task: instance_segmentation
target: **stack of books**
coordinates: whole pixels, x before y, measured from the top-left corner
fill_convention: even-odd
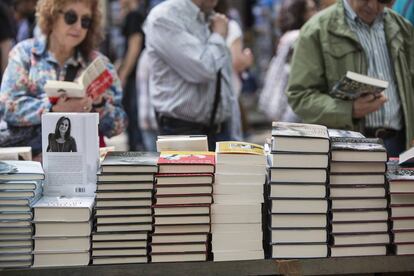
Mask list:
[[[33,267],[63,266],[69,266],[88,265],[90,261],[90,246],[91,224],[92,210],[94,203],[94,197],[71,197],[73,198],[44,196],[34,205],[34,219],[35,225],[34,248],[34,258]]]
[[[263,147],[258,145],[242,142],[218,142],[216,145],[216,168],[215,181],[213,190],[212,221],[212,249],[214,261],[248,260],[253,259],[264,259],[263,242],[262,219],[262,205],[264,201],[263,193],[266,176],[266,159]]]
[[[156,203],[154,207],[154,233],[152,237],[151,262],[207,261],[209,249],[208,245],[210,229],[210,206],[212,202],[212,185],[215,166],[215,156],[213,152],[201,151],[187,151],[181,152],[178,151],[162,152],[158,162],[159,168],[159,174],[156,175],[156,191],[155,195]]]
[[[26,267],[32,265],[32,256],[33,244],[32,235],[33,231],[32,224],[32,219],[33,215],[32,208],[33,204],[40,198],[42,191],[42,184],[44,177],[44,173],[40,163],[31,161],[1,161],[0,164],[0,268],[7,267]]]
[[[414,167],[402,167],[398,166],[398,158],[394,159],[390,158],[388,165],[388,170],[387,174],[389,183],[391,224],[391,229],[393,236],[393,245],[396,255],[410,255],[414,254]]]
[[[327,127],[318,125],[278,122],[274,122],[272,126],[272,138],[270,147],[271,151],[268,156],[269,170],[267,190],[268,198],[267,207],[270,218],[268,222],[268,241],[271,247],[268,254],[272,258],[308,258],[327,257],[328,253],[327,238],[328,240],[327,219],[328,204],[327,195],[327,186],[330,142]]]
[[[92,237],[92,264],[148,263],[148,236],[152,229],[152,202],[154,183],[154,175],[158,170],[157,163],[159,154],[146,152],[123,152],[109,151],[101,165],[101,171],[98,175],[95,218],[96,228]]]
[[[387,247],[390,241],[388,229],[388,205],[385,174],[386,168],[387,154],[382,142],[378,139],[364,138],[360,133],[348,134],[339,137],[331,137],[331,160],[329,183],[331,206],[331,224],[332,228],[331,243],[331,257],[379,255],[386,255]]]

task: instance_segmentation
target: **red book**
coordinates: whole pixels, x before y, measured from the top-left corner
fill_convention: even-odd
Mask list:
[[[204,151],[200,152],[194,151],[169,151],[167,152],[162,152],[158,160],[159,169],[159,173],[214,173],[215,167],[215,152],[208,152]]]

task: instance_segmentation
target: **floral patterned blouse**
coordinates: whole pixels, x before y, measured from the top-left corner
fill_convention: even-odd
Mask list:
[[[93,51],[88,61],[82,58],[82,55],[78,54],[67,60],[63,67],[60,67],[52,53],[47,50],[47,44],[45,36],[40,36],[20,42],[12,49],[9,55],[8,65],[4,73],[1,85],[0,94],[0,117],[10,125],[15,126],[31,126],[41,124],[41,115],[50,111],[52,105],[43,88],[47,80],[64,80],[68,65],[81,66],[77,76],[98,56],[102,56],[106,64],[107,68],[113,77],[113,83],[105,92],[106,103],[104,107],[100,109],[100,118],[99,127],[100,133],[107,137],[111,137],[119,134],[125,129],[127,119],[121,103],[122,95],[122,91],[121,84],[114,67],[109,60],[97,51]]]

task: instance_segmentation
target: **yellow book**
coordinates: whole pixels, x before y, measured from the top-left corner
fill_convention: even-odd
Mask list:
[[[217,142],[216,145],[216,153],[224,154],[229,153],[251,154],[258,155],[264,155],[264,147],[256,144],[246,142],[230,141],[226,141],[224,142]]]

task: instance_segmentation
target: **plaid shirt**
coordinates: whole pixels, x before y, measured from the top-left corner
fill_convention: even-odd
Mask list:
[[[52,53],[47,50],[46,38],[43,36],[39,36],[32,39],[26,40],[16,45],[9,54],[9,62],[3,76],[0,92],[0,117],[6,121],[9,125],[16,126],[24,126],[39,125],[41,122],[41,115],[50,110],[51,104],[43,88],[47,80],[64,80],[65,74],[69,64],[76,66],[81,65],[82,69],[86,68],[93,59],[102,55],[94,50],[91,55],[89,61],[84,60],[79,53],[66,61],[63,67],[60,67]],[[107,68],[112,75],[114,80],[110,88],[106,90],[104,95],[107,100],[105,107],[101,110],[99,115],[100,119],[99,127],[100,133],[108,137],[120,134],[126,128],[126,115],[121,105],[122,91],[121,84],[113,65],[109,63],[108,59],[104,57]],[[82,70],[79,70],[78,75],[79,76]]]

